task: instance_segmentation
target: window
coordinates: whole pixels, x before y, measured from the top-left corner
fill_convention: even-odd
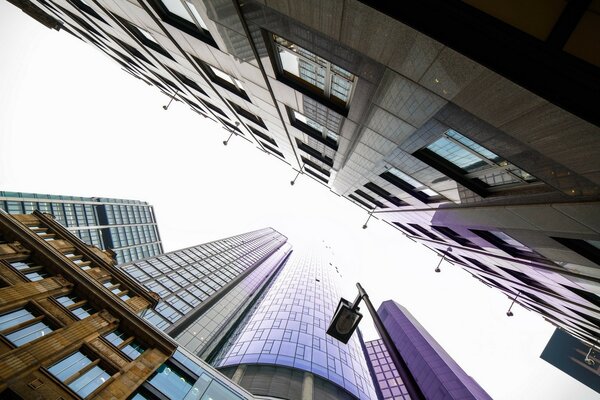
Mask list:
[[[197,91],[206,96],[207,95],[205,91],[201,88],[199,84],[194,81],[183,74],[171,69],[169,69],[171,73],[172,73],[185,85],[196,90]]]
[[[463,246],[479,249],[479,247],[469,240],[470,239],[465,238],[453,230],[447,227],[439,226],[432,225],[431,227],[435,230],[444,235]]]
[[[251,127],[249,127],[250,131],[255,135],[270,143],[276,147],[278,147],[277,143],[276,142],[273,138],[266,134],[258,130]]]
[[[333,159],[324,154],[308,145],[296,138],[296,142],[298,149],[303,151],[327,165],[333,167]]]
[[[371,196],[360,190],[355,190],[354,194],[355,193],[365,199],[379,208],[388,208],[386,205],[380,202]]]
[[[175,399],[183,399],[192,388],[194,384],[195,380],[188,376],[182,371],[170,364],[162,364],[155,374],[148,380],[148,383],[170,398]]]
[[[263,128],[268,130],[262,119],[254,114],[248,111],[236,104],[230,101],[229,102],[229,103],[234,110],[240,115],[250,121],[262,127]]]
[[[271,34],[269,42],[273,47],[273,52],[278,78],[294,88],[320,100],[324,100],[330,107],[345,115],[355,87],[357,79],[352,73],[283,38],[275,34]]]
[[[428,230],[424,228],[419,225],[412,223],[408,223],[411,227],[420,232],[431,239],[444,242],[443,241],[443,240]]]
[[[352,199],[353,200],[361,205],[367,209],[371,210],[376,208],[372,205],[367,203],[354,195],[355,194],[348,194],[348,198]]]
[[[321,181],[326,184],[328,183],[328,179],[325,178],[317,173],[307,166],[306,165],[304,170],[310,175]]]
[[[415,232],[404,225],[400,223],[396,222],[391,222],[402,230],[410,235],[419,237],[420,235]]]
[[[363,186],[370,190],[396,206],[404,206],[408,205],[408,204],[394,196],[393,195],[377,185],[371,182],[369,182]]]
[[[99,20],[104,23],[106,23],[106,21],[84,0],[70,0],[71,3],[81,10]]]
[[[291,108],[287,107],[286,106],[291,124],[293,126],[315,139],[326,145],[337,152],[339,136],[337,132],[324,125],[321,124]]]
[[[542,256],[534,252],[526,246],[511,237],[503,232],[497,231],[490,231],[476,230],[472,229],[471,231],[501,250],[514,257],[527,259],[532,261],[547,262],[547,260]]]
[[[24,308],[16,310],[0,315],[0,332],[12,343],[17,347],[37,339],[53,331],[46,323],[42,321],[43,316],[36,316],[30,311]]]
[[[98,361],[93,361],[81,352],[77,351],[48,368],[48,371],[59,380],[65,384],[83,398],[85,398],[102,385],[111,377],[102,367],[98,365]]]
[[[236,125],[232,124],[226,120],[222,118],[218,118],[221,123],[231,130],[235,131],[236,133],[241,135],[244,136],[244,134]]]
[[[227,115],[220,109],[209,102],[207,101],[203,101],[202,104],[206,107],[218,114],[226,118],[227,118]]]
[[[479,195],[484,196],[488,194],[490,188],[510,185],[514,186],[538,182],[536,178],[525,171],[513,165],[499,156],[450,128],[442,137],[414,154],[416,157],[454,179]]]
[[[586,240],[565,238],[555,237],[551,238],[573,251],[588,259],[596,264],[600,265],[600,240]]]
[[[104,338],[121,350],[125,354],[131,359],[135,359],[144,352],[144,348],[133,340],[133,337],[128,337],[123,331],[116,330],[104,336]]]
[[[303,164],[309,166],[313,169],[328,177],[330,177],[330,171],[326,169],[323,168],[316,163],[302,156],[301,159]]]
[[[139,27],[124,19],[118,16],[116,16],[121,23],[141,42],[146,46],[168,58],[174,60],[172,56],[162,47],[152,35],[151,33],[144,29]]]
[[[196,7],[190,2],[186,0],[150,0],[150,4],[161,18],[162,20],[188,34],[195,37],[212,46],[217,48],[217,45],[209,31],[205,21],[200,14]]]
[[[94,311],[92,307],[86,304],[85,300],[80,301],[77,297],[73,296],[62,296],[55,299],[60,303],[60,304],[69,310],[79,319],[83,319],[91,315]]]
[[[192,55],[192,57],[196,62],[208,76],[212,82],[247,101],[251,101],[247,94],[241,81],[219,69],[210,65],[196,57]]]
[[[267,144],[268,143],[261,142],[262,145],[267,149],[273,153],[284,159],[285,158],[283,154],[278,150]]]
[[[388,171],[381,174],[380,177],[391,183],[424,203],[438,202],[444,200],[444,198],[434,191],[409,175],[393,167],[391,167]]]

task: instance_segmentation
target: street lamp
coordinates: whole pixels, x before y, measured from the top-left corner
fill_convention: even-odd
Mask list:
[[[446,253],[442,253],[442,257],[439,262],[436,268],[435,267],[435,272],[437,273],[441,272],[440,266],[443,260],[445,259]],[[452,248],[450,247],[448,247],[446,251],[449,253],[453,252],[452,251]]]
[[[230,132],[230,133],[229,137],[224,141],[223,140],[223,145],[227,146],[229,141],[232,137],[233,135],[237,135],[234,130],[231,130],[226,128],[224,128]],[[237,127],[241,124],[237,121],[235,121],[235,126]]]
[[[506,314],[508,317],[512,317],[514,315],[512,311],[511,310],[512,307],[516,301],[520,294],[520,291],[519,291],[513,300]]]
[[[595,344],[590,347],[590,349],[587,354],[584,360],[585,363],[589,366],[594,366],[596,363],[596,361],[592,358],[591,357],[593,349],[594,351],[595,346],[598,342],[598,340],[596,340]]]
[[[368,225],[367,225],[370,219],[375,211],[375,208],[369,212],[368,217],[363,226],[362,227],[363,229],[367,229]]]
[[[164,105],[163,108],[164,110],[168,110],[169,107],[171,103],[177,94],[178,94],[179,90],[177,90],[171,97],[167,105]]]
[[[291,182],[290,180],[290,184],[292,187],[295,183],[295,182],[301,173],[303,172],[304,164],[302,164],[300,169],[297,173],[295,177]]]
[[[352,303],[345,299],[341,299],[327,330],[327,334],[343,343],[347,343],[363,317],[359,312],[359,302],[364,301],[373,320],[376,328],[386,348],[387,348],[391,358],[412,400],[424,400],[425,398],[413,375],[399,352],[369,299],[368,295],[359,283],[357,282],[358,294],[354,302]]]

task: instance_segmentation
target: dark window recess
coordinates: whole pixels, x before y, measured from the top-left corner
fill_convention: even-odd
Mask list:
[[[165,5],[159,0],[149,0],[149,3],[162,20],[169,24],[194,37],[218,49],[218,47],[209,31],[184,18],[169,11]]]
[[[483,197],[489,196],[488,185],[484,182],[476,178],[470,179],[465,176],[467,173],[446,160],[432,151],[426,148],[422,148],[413,153],[413,156],[454,180],[470,190]]]
[[[594,317],[590,315],[568,308],[570,310],[589,322],[590,323],[595,326],[595,327],[600,328],[600,319]],[[596,336],[598,335],[596,334],[595,334]]]
[[[364,185],[364,187],[370,190],[383,198],[398,207],[409,205],[396,197],[384,189],[375,184],[371,182],[369,182]]]
[[[208,96],[204,90],[199,86],[200,85],[186,76],[174,70],[170,69],[169,69],[171,73],[172,73],[185,85],[191,88],[192,88],[206,96]]]
[[[481,230],[477,230],[471,229],[472,232],[484,239],[495,246],[501,250],[514,257],[526,259],[532,261],[536,261],[546,263],[548,263],[548,260],[542,256],[532,251],[520,243],[518,248],[505,241],[491,232]],[[516,243],[517,243],[514,239],[510,239]],[[498,234],[504,234],[500,232]]]
[[[172,81],[168,79],[161,76],[159,76],[160,80],[170,87],[171,88],[176,92],[182,91],[181,90],[178,85],[177,85]]]
[[[369,204],[352,194],[349,194],[348,197],[356,202],[360,204],[364,207],[370,210],[374,209],[375,207]]]
[[[161,46],[156,42],[147,37],[143,32],[142,29],[121,17],[115,14],[113,14],[139,41],[147,47],[168,58],[174,60],[172,56]]]
[[[244,133],[236,126],[225,120],[221,118],[217,118],[219,119],[219,121],[232,130],[244,136]]]
[[[556,293],[541,283],[531,278],[525,274],[519,271],[512,270],[507,268],[499,267],[502,270],[527,286],[536,288],[542,291],[554,294]]]
[[[383,208],[388,208],[386,205],[380,202],[371,196],[364,192],[360,190],[355,190],[354,194],[355,193],[368,201],[374,204],[379,208],[385,209]]]
[[[328,179],[327,179],[310,169],[309,167],[305,166],[305,169],[304,169],[307,173],[321,181],[327,184],[328,183]]]
[[[210,79],[213,83],[242,98],[245,100],[250,102],[250,99],[244,89],[238,85],[242,85],[235,78],[224,72],[218,69],[211,66],[205,62],[198,58],[192,55],[192,57]],[[216,71],[223,76],[220,76],[215,73],[215,69]],[[238,82],[237,86],[234,82]]]
[[[581,297],[593,304],[599,307],[600,307],[600,296],[597,295],[593,293],[580,289],[569,286],[564,285],[564,287]]]
[[[278,147],[277,143],[276,142],[273,138],[258,130],[251,127],[249,127],[252,133],[277,147]]]
[[[323,168],[314,162],[304,157],[301,157],[302,163],[309,166],[315,170],[328,177],[330,177],[330,171]]]
[[[477,276],[480,278],[486,281],[491,284],[491,285],[496,287],[507,292],[509,293],[507,294],[512,294],[512,291],[503,285],[492,279],[488,277],[482,276]]]
[[[410,226],[422,233],[426,236],[434,240],[445,242],[441,238],[424,228],[416,224],[412,223],[408,223]]]
[[[482,271],[486,272],[495,276],[502,277],[499,273],[477,260],[469,257],[463,256],[463,258],[469,262],[474,265]]]
[[[534,294],[526,291],[521,291],[519,296],[521,297],[525,297],[531,300],[539,306],[543,306],[544,308],[549,309],[559,312],[562,312],[555,307],[541,298]]]
[[[69,2],[82,11],[91,16],[106,24],[106,21],[92,8],[91,7],[80,0],[69,0]]]
[[[385,172],[381,174],[380,173],[380,177],[424,203],[432,203],[439,202],[445,200],[440,196],[430,196],[423,192],[422,191],[414,190],[414,187],[406,182],[400,178],[389,172]]]
[[[301,121],[295,118],[293,110],[286,106],[286,108],[291,125],[296,128],[303,132],[312,138],[324,144],[335,151],[339,150],[337,141],[328,136],[323,137],[323,133]]]
[[[185,101],[189,105],[196,111],[201,111],[199,112],[205,113],[205,111],[200,105],[193,101],[185,97],[182,97]]]
[[[216,113],[226,118],[227,118],[227,116],[221,109],[206,101],[205,101],[201,103],[205,105],[205,107],[206,107],[210,109]]]
[[[409,234],[413,236],[419,237],[422,236],[404,225],[400,223],[396,222],[392,222],[393,224],[397,226],[404,231]]]
[[[555,237],[551,238],[573,251],[593,262],[600,265],[600,250],[596,247],[584,240],[565,238]]]
[[[111,36],[111,39],[115,41],[117,43],[123,48],[135,57],[151,65],[153,65],[139,50],[132,46],[116,38]]]
[[[94,27],[86,21],[80,17],[67,10],[60,6],[56,4],[57,7],[64,13],[74,20],[82,27],[91,33],[95,34],[96,36],[104,38],[104,36]]]
[[[230,101],[229,102],[229,103],[234,110],[240,115],[250,121],[262,127],[263,128],[268,130],[266,126],[261,118],[248,111],[236,104]]]
[[[463,246],[479,249],[481,249],[468,239],[463,237],[452,229],[445,227],[432,225],[431,227],[435,230],[444,235],[448,237],[457,243],[461,244]]]
[[[284,159],[285,159],[284,154],[279,151],[266,143],[262,142],[261,143],[262,145],[271,152],[275,154]]]
[[[300,139],[296,138],[296,143],[298,148],[303,151],[327,165],[331,166],[332,168],[333,164],[333,160],[330,158],[324,155],[315,149],[299,140]]]
[[[150,77],[146,77],[152,84],[160,89],[164,92],[167,93],[169,93],[169,91],[166,86],[162,83],[161,83]]]
[[[116,57],[110,56],[114,59],[123,64],[127,63],[128,64],[127,68],[131,69],[132,66],[141,69],[141,67],[129,57],[122,53],[116,50],[112,50],[125,62],[119,61]]]
[[[445,258],[451,259],[454,262],[463,265],[465,265],[465,263],[456,256],[454,255],[450,252],[446,250],[442,249],[435,249],[438,251],[444,254]]]

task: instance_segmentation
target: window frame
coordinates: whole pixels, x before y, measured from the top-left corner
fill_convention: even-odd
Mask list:
[[[290,123],[294,127],[316,140],[324,144],[335,151],[337,151],[339,147],[339,140],[340,134],[333,131],[326,126],[322,125],[324,130],[320,131],[304,122],[299,120],[296,116],[296,113],[313,122],[321,126],[321,124],[317,122],[296,110],[286,106],[286,109]],[[336,135],[337,135],[337,140],[328,135],[327,131],[330,131]]]
[[[297,44],[275,33],[263,29],[261,32],[266,45],[266,48],[274,70],[277,80],[281,81],[293,89],[306,95],[334,110],[344,117],[348,116],[348,112],[358,81],[358,76],[348,71],[354,78],[347,102],[334,96],[326,89],[331,88],[331,78],[328,80],[331,69],[331,65],[341,69],[345,69],[325,59]],[[321,89],[309,82],[289,72],[285,71],[281,59],[278,54],[274,35],[289,42],[318,57],[328,64],[326,66],[325,88]],[[306,62],[314,63],[310,59]],[[299,55],[297,52],[293,55]]]
[[[397,187],[410,195],[420,201],[427,204],[442,202],[447,199],[426,185],[422,183],[408,174],[393,166],[378,176]],[[395,170],[414,179],[417,182],[421,183],[421,187],[416,187],[392,172],[392,170]],[[429,195],[423,191],[428,189],[438,194],[435,196]]]
[[[15,347],[19,347],[39,339],[47,334],[44,334],[31,340],[26,341],[18,344],[13,341],[9,336],[40,323],[44,324],[46,328],[50,330],[49,334],[59,328],[43,313],[43,312],[34,307],[26,306],[2,313],[0,316],[16,313],[20,311],[24,311],[29,314],[30,318],[10,326],[8,326],[0,331],[1,336],[9,342]]]
[[[251,103],[251,101],[241,81],[235,77],[227,73],[219,68],[215,67],[193,55],[191,56],[194,60],[203,71],[207,75],[211,82],[230,92],[243,99]],[[214,70],[217,70],[221,73],[227,76],[233,80],[239,82],[239,85],[231,82],[217,75]]]
[[[519,189],[543,186],[543,183],[536,177],[523,170],[519,167],[475,142],[475,141],[455,130],[449,128],[439,137],[422,148],[414,152],[413,156],[474,192],[482,197],[486,197],[498,192],[513,189]],[[469,172],[429,148],[429,147],[441,140],[446,140],[480,160],[484,165],[487,164],[489,168]],[[495,171],[503,171],[518,181],[495,185],[490,185],[480,178]],[[496,155],[500,161],[495,161],[489,158],[450,135],[449,132],[453,132],[480,147],[491,154]],[[534,180],[528,181],[509,170],[512,169],[518,169],[530,175]],[[500,163],[506,163],[506,165],[500,165]]]
[[[148,2],[150,5],[159,16],[161,20],[179,30],[190,35],[215,48],[220,49],[212,36],[209,30],[197,25],[196,23],[191,22],[180,16],[173,13],[159,0],[149,0]],[[187,6],[182,4],[187,11],[190,12]],[[190,13],[194,19],[193,13]]]
[[[145,47],[149,48],[162,55],[174,61],[175,60],[166,49],[164,49],[152,35],[152,33],[143,28],[139,27],[131,22],[115,14],[113,14],[134,37],[142,43]]]

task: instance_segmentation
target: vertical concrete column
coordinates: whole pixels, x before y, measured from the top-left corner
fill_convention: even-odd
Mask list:
[[[313,400],[313,393],[314,377],[312,373],[308,372],[304,372],[304,377],[302,387],[302,400]]]
[[[246,365],[239,365],[234,373],[234,374],[231,379],[234,383],[239,384],[246,370]]]

